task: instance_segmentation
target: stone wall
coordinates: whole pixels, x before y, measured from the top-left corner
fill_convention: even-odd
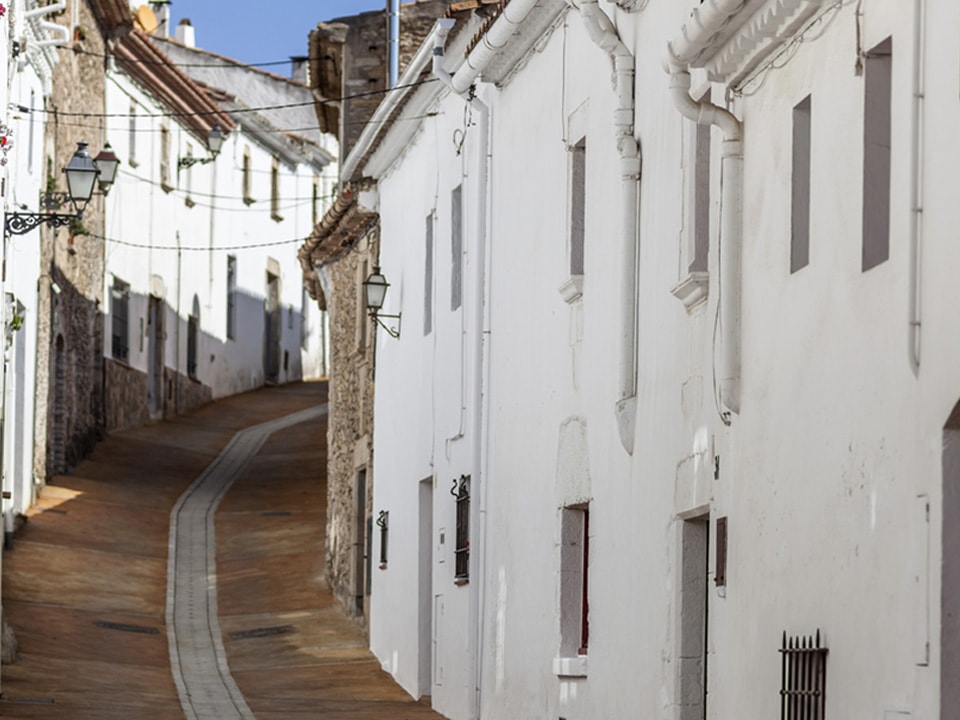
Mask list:
[[[169,367],[164,367],[164,386],[165,390],[164,417],[166,418],[184,414],[202,405],[212,402],[213,398],[212,388]]]
[[[38,342],[36,448],[34,462],[37,477],[46,478],[69,469],[86,455],[105,430],[103,382],[103,317],[102,313],[104,266],[103,215],[102,198],[95,196],[83,214],[82,227],[51,229],[45,226],[38,231],[41,244],[41,270]],[[44,157],[50,190],[66,190],[61,170],[70,160],[80,140],[88,142],[91,155],[98,153],[105,141],[99,118],[105,110],[104,42],[88,4],[82,0],[76,24],[68,10],[49,18],[72,29],[77,26],[74,44],[58,49],[59,61],[54,71],[52,96],[48,99]],[[88,113],[94,117],[82,119],[66,113]],[[73,52],[72,46],[85,50],[84,54]],[[54,282],[59,292],[52,291]]]
[[[112,358],[105,358],[105,370],[106,402],[105,404],[106,430],[110,432],[148,423],[150,419],[148,403],[148,375]]]
[[[357,605],[358,587],[356,553],[359,534],[356,528],[359,499],[365,519],[372,514],[372,487],[373,372],[375,327],[361,307],[361,283],[375,263],[378,231],[375,227],[357,243],[356,249],[329,266],[330,276],[329,294],[331,370],[330,374],[327,477],[328,489],[327,568],[330,585],[336,597],[351,614],[366,617],[366,607]],[[358,474],[362,471],[366,472],[366,497],[355,498]]]

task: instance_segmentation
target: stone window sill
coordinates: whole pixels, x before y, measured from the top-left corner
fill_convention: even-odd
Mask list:
[[[692,271],[675,286],[671,289],[671,293],[682,302],[688,313],[707,301],[709,285],[709,273],[701,271]]]
[[[564,301],[570,304],[581,298],[583,293],[583,275],[572,275],[562,283],[558,289],[559,292]]]
[[[574,657],[562,657],[554,658],[553,663],[553,673],[559,677],[576,678],[587,678],[587,655],[578,655]]]

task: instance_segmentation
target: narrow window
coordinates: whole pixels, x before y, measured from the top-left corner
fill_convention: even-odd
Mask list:
[[[810,221],[811,139],[811,96],[809,95],[793,108],[792,186],[791,209],[791,243],[790,272],[793,273],[809,264]]]
[[[355,615],[360,616],[364,615],[366,590],[365,586],[366,570],[367,533],[366,529],[367,525],[366,506],[367,494],[366,469],[360,469],[357,474],[354,487],[354,597]]]
[[[227,329],[226,333],[228,339],[235,339],[236,335],[237,308],[236,304],[237,282],[237,257],[232,255],[227,257]]]
[[[688,272],[707,272],[710,239],[711,169],[711,126],[707,124],[697,124],[695,131],[694,185],[694,225],[693,252],[688,268]],[[709,101],[709,93],[702,98]]]
[[[470,516],[470,476],[462,475],[459,480],[455,480],[451,492],[456,501],[456,535],[455,558],[455,583],[459,585],[466,584],[469,580],[469,566],[470,544],[469,538]]]
[[[192,379],[197,379],[198,330],[199,326],[199,318],[193,315],[188,317],[187,340],[187,368],[188,376]]]
[[[462,301],[462,265],[463,259],[462,236],[462,186],[458,186],[451,192],[451,258],[452,262],[451,269],[451,311],[460,308]]]
[[[571,182],[571,215],[570,238],[570,275],[575,276],[581,276],[584,272],[585,216],[586,190],[586,138],[584,137],[575,144],[572,151]]]
[[[307,349],[307,341],[308,337],[307,328],[307,315],[309,307],[309,297],[306,285],[302,289],[301,304],[300,333],[300,344],[302,349]]]
[[[35,133],[36,118],[35,95],[35,91],[31,89],[30,98],[30,110],[28,148],[28,171],[33,174],[34,168],[34,155]]]
[[[280,158],[274,157],[272,161],[271,174],[271,218],[278,222],[283,219],[280,213]]]
[[[717,518],[716,525],[716,539],[715,570],[714,581],[716,586],[721,587],[726,585],[727,550],[727,527],[728,521],[726,516]]]
[[[316,227],[319,220],[318,212],[319,204],[319,178],[317,174],[314,174],[312,184],[311,214],[312,222],[312,227]]]
[[[888,38],[867,53],[865,68],[863,197],[862,271],[866,271],[886,261],[889,256],[891,153],[891,95],[892,39]]]
[[[244,150],[242,162],[242,190],[243,202],[248,205],[255,201],[252,196],[251,162],[250,149],[247,145]]]
[[[432,330],[433,294],[433,219],[432,215],[428,215],[426,221],[425,250],[424,289],[424,317],[423,321],[424,335],[428,335]]]
[[[366,305],[366,295],[363,283],[369,274],[369,264],[367,260],[363,260],[358,266],[358,276],[356,286],[356,334],[357,350],[361,352],[366,348],[368,340],[368,327],[370,320]]]
[[[288,329],[294,329],[295,315],[295,311],[294,307],[291,303],[288,307]]]
[[[129,331],[128,327],[129,307],[129,285],[115,277],[111,292],[112,344],[111,353],[113,358],[126,362],[129,360]]]
[[[588,597],[589,581],[588,575],[589,563],[589,505],[584,504],[563,508],[561,512],[561,549],[560,589],[561,656],[568,657],[587,654],[589,643],[589,601]]]
[[[160,178],[161,186],[166,192],[170,192],[173,188],[171,184],[170,161],[170,131],[168,126],[164,125],[161,129],[160,166]]]
[[[380,531],[380,546],[379,569],[387,569],[388,547],[389,511],[380,511],[377,521],[377,525]]]
[[[136,150],[137,146],[136,140],[137,136],[137,107],[136,103],[131,102],[129,110],[128,154],[129,156],[129,163],[133,168],[138,166]]]

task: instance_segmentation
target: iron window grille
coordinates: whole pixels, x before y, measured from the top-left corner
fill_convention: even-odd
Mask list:
[[[469,579],[469,554],[470,550],[469,535],[470,493],[470,475],[461,475],[460,479],[454,479],[451,494],[456,498],[456,537],[455,558],[455,584],[466,584]]]
[[[814,636],[788,637],[784,631],[780,651],[782,659],[781,712],[781,720],[825,720],[825,691],[827,648],[822,646],[819,629]]]
[[[389,511],[380,511],[376,522],[380,532],[380,548],[379,569],[386,569],[387,565],[388,530],[389,516]]]

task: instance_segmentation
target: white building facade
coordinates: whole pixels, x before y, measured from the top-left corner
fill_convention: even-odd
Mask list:
[[[955,314],[956,204],[949,200],[959,149],[945,126],[960,93],[960,65],[935,59],[956,56],[960,10],[945,2],[851,4],[810,0],[712,0],[675,4],[513,0],[489,19],[475,42],[476,18],[439,25],[399,85],[427,78],[434,44],[447,47],[440,81],[409,88],[387,100],[346,162],[377,183],[360,201],[381,214],[380,266],[390,285],[383,313],[402,315],[399,339],[377,332],[373,511],[388,513],[374,553],[370,643],[382,663],[412,695],[431,694],[434,707],[450,718],[554,717],[793,718],[801,696],[814,717],[951,718],[960,681],[960,569],[957,565],[959,336]]]
[[[316,144],[292,142],[285,130],[246,110],[231,96],[209,109],[171,107],[158,92],[121,67],[108,73],[106,113],[123,119],[112,121],[112,144],[122,164],[106,209],[106,296],[111,298],[103,353],[123,368],[118,374],[115,404],[126,408],[110,419],[118,427],[146,411],[151,419],[185,410],[200,402],[249,390],[267,384],[319,377],[324,366],[325,317],[306,300],[294,248],[311,231],[317,214],[325,211],[320,179],[335,171],[333,154]],[[195,120],[206,115],[219,117],[225,139],[218,155],[210,153]],[[178,81],[197,89],[184,75]]]

